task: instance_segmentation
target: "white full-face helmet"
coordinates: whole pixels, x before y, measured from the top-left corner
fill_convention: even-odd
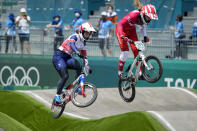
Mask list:
[[[149,17],[150,20],[158,20],[158,15],[157,15],[155,6],[150,4],[146,4],[148,5],[143,6],[142,10],[140,14],[144,24],[148,24],[150,21],[147,23],[147,22],[144,17],[146,16]]]
[[[86,22],[84,23],[80,26],[80,36],[82,40],[88,40],[89,38],[90,37],[86,38],[84,35],[85,31],[86,32],[90,33],[89,36],[93,33],[91,32],[96,32],[96,31],[92,25],[90,23]]]

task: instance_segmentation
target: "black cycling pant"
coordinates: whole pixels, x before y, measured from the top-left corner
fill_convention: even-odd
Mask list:
[[[69,64],[68,62],[66,67],[61,69],[62,70],[57,70],[61,78],[58,82],[57,90],[57,94],[60,95],[66,82],[68,79],[69,78],[68,69],[71,69],[76,70],[76,78],[81,74],[82,68],[80,64],[76,59],[72,58],[74,60],[70,63]]]

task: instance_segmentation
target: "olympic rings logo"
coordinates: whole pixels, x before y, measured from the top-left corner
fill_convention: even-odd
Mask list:
[[[23,86],[27,81],[28,86],[37,86],[39,83],[40,79],[40,75],[38,69],[35,67],[30,67],[27,71],[27,73],[26,73],[24,68],[20,66],[16,67],[14,71],[12,71],[12,70],[9,66],[5,66],[1,69],[0,74],[0,81],[3,86],[7,86],[12,84],[13,81],[15,85],[18,86]],[[34,85],[32,81],[32,80],[29,76],[30,72],[33,72],[31,71],[35,71],[36,75],[37,75],[37,79],[35,83]],[[8,70],[10,74],[6,82],[3,79],[3,72],[6,70]],[[16,73],[20,70],[21,70],[23,74],[23,76],[19,81],[19,79],[16,75]]]

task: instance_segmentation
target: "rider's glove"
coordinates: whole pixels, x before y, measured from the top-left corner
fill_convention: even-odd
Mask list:
[[[92,69],[88,66],[90,65],[86,65],[86,67],[85,65],[86,72],[87,70],[90,75],[92,73]]]
[[[144,36],[144,41],[145,43],[150,41],[150,39],[146,36]]]
[[[88,69],[90,75],[92,72],[92,70],[88,64],[88,66],[89,71]]]
[[[128,38],[122,35],[121,38],[122,40],[126,41],[130,40]]]
[[[91,74],[93,72],[91,68],[89,66],[89,74]]]
[[[75,53],[81,58],[84,58],[84,55],[79,52]]]

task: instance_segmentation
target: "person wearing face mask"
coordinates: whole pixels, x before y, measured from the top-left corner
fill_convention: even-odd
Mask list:
[[[108,21],[109,19],[112,23],[113,24],[117,23],[117,18],[118,20],[117,14],[114,10],[113,12],[113,6],[109,5],[107,8],[107,15]]]
[[[31,20],[29,16],[27,16],[26,11],[26,9],[25,8],[21,8],[20,11],[21,15],[16,18],[16,23],[18,27],[18,31],[20,43],[20,50],[22,55],[23,53],[23,44],[25,44],[27,53],[30,54],[30,49],[29,42],[30,34],[29,25]]]
[[[73,30],[74,34],[75,32],[79,32],[79,28],[84,22],[85,21],[81,18],[82,14],[81,10],[80,11],[79,9],[75,10],[74,14],[75,12],[75,17],[72,23]]]
[[[81,74],[82,68],[78,60],[73,57],[72,55],[75,54],[81,58],[83,59],[83,63],[88,70],[89,68],[89,73],[93,72],[92,71],[89,65],[88,60],[86,49],[86,42],[89,38],[94,31],[95,33],[95,30],[91,24],[87,22],[81,25],[79,29],[79,33],[75,33],[68,37],[54,53],[52,61],[54,66],[56,70],[59,74],[61,78],[60,79],[58,82],[57,88],[57,92],[54,98],[56,102],[57,103],[61,104],[62,102],[60,95],[65,84],[69,77],[68,70],[69,69],[75,70],[76,72],[76,77],[77,77]],[[71,84],[69,87],[72,86]]]
[[[97,25],[98,29],[99,28],[98,36],[99,42],[99,46],[101,50],[101,52],[104,57],[106,56],[105,53],[104,46],[106,43],[106,46],[111,57],[112,55],[112,48],[110,46],[109,38],[112,38],[113,33],[113,29],[114,27],[112,23],[112,22],[107,19],[107,14],[106,12],[102,12],[101,15],[101,19],[100,19],[98,24]]]
[[[16,41],[16,29],[15,18],[13,13],[10,13],[8,17],[9,17],[9,19],[6,23],[6,29],[7,27],[6,31],[5,36],[6,34],[6,44],[5,53],[9,52],[8,51],[10,40],[11,40],[13,44],[13,49],[15,50],[15,54],[17,50]]]
[[[176,18],[176,22],[174,34],[176,46],[175,56],[176,54],[175,58],[178,59],[182,59],[183,55],[182,51],[183,49],[183,40],[181,39],[185,38],[184,30],[183,28],[183,24],[182,19],[183,21],[183,16],[181,15],[177,15]]]
[[[138,41],[138,37],[136,31],[136,25],[139,25],[141,28],[141,32],[144,37],[144,42],[149,42],[149,38],[147,36],[145,26],[146,25],[152,20],[158,20],[158,18],[155,7],[153,5],[149,4],[142,6],[139,0],[134,0],[134,3],[138,9],[139,10],[136,10],[132,11],[122,18],[117,25],[116,30],[116,34],[119,44],[121,51],[120,58],[119,56],[118,74],[119,78],[123,80],[127,79],[127,76],[123,74],[123,70],[125,62],[129,54],[129,47],[127,42],[129,38],[130,39],[135,42],[136,41]],[[134,44],[130,42],[130,46],[134,55],[134,59],[138,54],[138,51]],[[142,74],[141,77],[138,79],[144,79],[142,78]],[[139,73],[141,74],[143,73]]]
[[[55,33],[54,36],[54,51],[58,50],[57,49],[57,45],[58,46],[62,43],[64,39],[63,32],[63,21],[61,19],[60,15],[56,14],[53,16],[53,19],[51,23],[45,26],[48,28],[54,28]]]

